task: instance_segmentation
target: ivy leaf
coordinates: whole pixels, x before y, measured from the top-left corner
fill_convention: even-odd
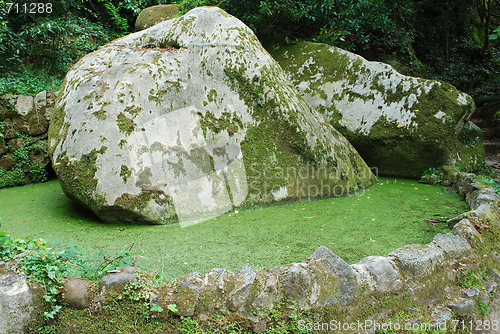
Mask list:
[[[178,312],[177,305],[175,304],[168,304],[167,306],[168,310],[169,310],[174,313],[177,313]]]
[[[165,310],[162,307],[157,304],[153,303],[150,310],[152,312],[162,312]]]

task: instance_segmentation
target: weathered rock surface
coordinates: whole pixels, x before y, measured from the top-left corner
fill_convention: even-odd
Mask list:
[[[431,244],[438,246],[442,250],[443,250],[448,257],[453,258],[457,258],[464,257],[470,255],[472,248],[466,239],[461,236],[455,235],[438,234],[433,238],[433,242]]]
[[[163,21],[174,18],[178,14],[179,10],[178,6],[174,4],[169,4],[165,5],[159,5],[148,7],[142,10],[139,14],[136,20],[135,25],[135,31],[139,31],[153,26]]]
[[[91,282],[87,280],[79,278],[75,278],[69,277],[65,282],[63,286],[63,301],[71,307],[78,309],[84,309],[90,306],[90,301],[89,286]]]
[[[54,110],[49,134],[50,148],[55,169],[65,193],[93,211],[105,221],[124,221],[160,224],[177,219],[191,222],[220,214],[235,206],[270,202],[279,200],[344,195],[374,182],[373,175],[350,143],[305,102],[278,65],[262,47],[251,30],[240,21],[215,7],[199,7],[184,15],[114,41],[80,60],[67,75],[59,103]]]
[[[473,300],[468,298],[457,298],[456,302],[447,305],[451,310],[455,311],[458,315],[462,316],[466,316],[472,314],[475,310],[475,305]]]
[[[119,292],[123,290],[128,283],[132,283],[137,281],[136,276],[132,273],[122,272],[117,273],[111,273],[103,277],[99,282],[99,287],[103,292],[111,291],[115,291]]]
[[[386,257],[378,256],[369,256],[352,265],[355,272],[358,283],[362,289],[384,293],[399,290],[402,286],[402,278],[398,268],[392,260]]]
[[[421,278],[427,276],[443,263],[445,254],[443,250],[433,243],[429,244],[421,245],[409,245],[399,248],[388,255],[389,258],[395,261],[400,268],[408,275],[412,277]]]
[[[51,112],[57,93],[44,91],[39,93],[34,97],[30,96],[14,95],[0,97],[0,170],[0,188],[4,187],[21,185],[43,181],[47,175],[47,170],[50,160],[47,150],[47,134]]]
[[[390,66],[379,62],[370,62],[359,56],[344,50],[324,44],[301,42],[294,45],[269,49],[311,106],[323,114],[326,120],[344,134],[356,148],[370,166],[377,167],[382,174],[410,177],[420,177],[423,171],[431,167],[438,167],[444,165],[454,165],[468,168],[483,165],[485,156],[480,135],[475,127],[466,122],[474,110],[473,99],[446,83],[401,75]]]
[[[47,310],[47,306],[43,298],[44,293],[43,289],[35,286],[29,286],[24,278],[0,265],[0,334],[25,333],[31,333],[33,328],[39,328],[43,323],[45,319],[43,312]]]

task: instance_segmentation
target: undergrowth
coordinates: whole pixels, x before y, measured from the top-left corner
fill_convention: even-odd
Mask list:
[[[14,238],[4,232],[0,232],[0,262],[5,262],[7,266],[23,273],[28,280],[39,282],[45,290],[44,299],[51,304],[51,310],[44,313],[47,318],[53,319],[62,308],[60,301],[61,288],[66,278],[70,276],[92,279],[97,279],[101,277],[109,270],[134,264],[135,260],[132,256],[130,250],[123,250],[113,254],[103,251],[92,253],[81,250],[75,245],[62,247],[55,243],[49,243],[42,239],[24,238]]]

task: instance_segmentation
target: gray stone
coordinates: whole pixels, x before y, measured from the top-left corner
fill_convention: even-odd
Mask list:
[[[128,266],[124,268],[120,271],[123,273],[128,274],[133,274],[136,270],[136,268],[132,266]]]
[[[498,284],[495,282],[489,282],[491,283],[487,283],[486,288],[486,292],[489,293],[494,293],[497,288]]]
[[[481,242],[483,241],[481,235],[468,219],[464,218],[466,219],[461,219],[457,222],[453,224],[452,233],[464,237],[472,243]]]
[[[480,290],[474,287],[464,290],[463,293],[464,297],[473,298],[479,296]]]
[[[253,285],[258,274],[254,268],[250,266],[244,266],[236,273],[237,275],[236,282],[233,290],[230,292],[229,297],[230,311],[243,311],[248,302],[252,289]]]
[[[320,307],[331,304],[345,304],[353,300],[357,294],[357,283],[355,273],[351,266],[325,246],[320,246],[312,255],[307,262],[307,269],[313,277],[315,298],[313,298],[315,307]]]
[[[500,284],[500,273],[497,269],[493,269],[491,275],[493,279],[494,279],[497,284]]]
[[[435,319],[433,320],[431,324],[433,328],[438,329],[445,329],[449,328],[450,323],[453,318],[453,316],[452,312],[448,311],[449,310],[444,311],[440,309],[436,309],[434,313],[435,313]]]
[[[175,303],[178,310],[177,315],[182,316],[193,316],[195,313],[196,307],[204,281],[203,276],[198,273],[190,273],[184,277],[184,279],[176,280],[181,282],[176,289],[175,299],[172,300],[172,303]]]
[[[90,297],[88,289],[91,282],[87,280],[79,278],[67,278],[63,286],[63,301],[71,307],[77,309],[84,309],[90,307]]]
[[[260,288],[257,289],[255,298],[251,301],[251,310],[261,312],[267,308],[271,308],[274,306],[275,302],[282,298],[282,293],[280,290],[278,275],[276,273],[268,272],[262,272],[256,277],[256,281],[254,284]]]
[[[34,99],[32,96],[28,96],[18,95],[17,100],[15,106],[15,108],[20,115],[22,116],[26,116],[32,112],[34,108]]]
[[[158,303],[160,301],[160,297],[156,294],[154,293],[150,293],[150,303]]]
[[[446,255],[450,257],[455,258],[463,257],[469,255],[472,249],[467,240],[460,236],[456,235],[437,234],[433,239],[432,243],[436,245],[445,252]]]
[[[314,283],[310,273],[306,268],[306,264],[296,263],[290,265],[286,271],[280,276],[280,286],[286,299],[296,301],[299,308],[308,310],[318,297],[313,293],[313,284],[315,283],[319,285],[319,280],[317,276]]]
[[[494,321],[497,325],[498,324],[500,317],[500,298],[497,294],[489,306],[490,311],[488,316],[483,323],[485,325],[486,321],[490,324],[494,324]],[[495,326],[494,328],[492,327],[491,326],[489,330],[484,330],[480,333],[482,334],[500,334],[500,326]]]
[[[163,21],[168,20],[174,18],[178,14],[179,10],[178,6],[174,4],[168,4],[166,5],[159,5],[148,7],[142,10],[139,14],[136,20],[135,25],[135,31],[139,31],[153,26]]]
[[[392,260],[386,257],[378,256],[369,256],[350,266],[354,269],[359,284],[363,287],[367,287],[369,290],[383,293],[400,290],[402,286],[401,276],[397,267]]]
[[[310,105],[322,113],[326,121],[341,131],[353,144],[370,166],[376,166],[381,173],[400,176],[420,177],[423,171],[432,166],[447,165],[467,166],[469,170],[484,164],[485,152],[476,128],[466,123],[475,109],[473,99],[447,83],[402,75],[389,65],[379,62],[372,62],[352,53],[330,45],[305,41],[269,48],[270,52],[290,76],[296,86]],[[471,145],[460,140],[464,136],[477,138],[475,144]]]
[[[455,311],[458,315],[462,316],[466,316],[471,314],[474,313],[475,309],[475,305],[473,300],[466,298],[457,298],[457,300],[455,303],[451,303],[447,305],[451,310]]]
[[[47,311],[47,303],[43,300],[44,290],[36,286],[29,286],[24,278],[12,271],[7,269],[2,265],[0,266],[0,334],[16,334],[31,333],[32,328],[39,328],[45,322],[44,311]]]
[[[301,199],[347,194],[372,184],[376,179],[351,144],[336,130],[322,121],[323,117],[309,106],[288,79],[285,73],[261,45],[254,33],[240,21],[215,7],[198,7],[183,15],[121,38],[84,57],[68,72],[58,105],[55,109],[49,133],[49,148],[57,175],[65,193],[93,211],[104,221],[161,224],[179,220],[183,226],[219,215],[237,206],[267,203],[290,199]],[[329,173],[318,173],[323,169]]]
[[[407,245],[392,252],[387,256],[394,259],[401,270],[411,275],[416,278],[419,278],[427,276],[433,272],[435,268],[441,265],[444,261],[444,251],[434,244],[427,244],[425,245]]]
[[[113,273],[105,276],[99,281],[99,288],[103,291],[115,291],[119,292],[123,290],[125,286],[129,283],[137,282],[137,279],[134,274],[120,273]]]
[[[500,195],[492,188],[484,188],[486,189],[482,189],[476,197],[473,204],[473,208],[474,207],[484,204],[497,205],[500,203]]]
[[[209,314],[218,313],[226,313],[228,309],[228,299],[236,280],[236,274],[225,269],[217,268],[212,270],[204,276],[200,291],[197,307],[197,311],[200,312]]]

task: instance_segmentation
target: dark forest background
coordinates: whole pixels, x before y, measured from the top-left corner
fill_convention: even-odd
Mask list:
[[[143,8],[154,5],[174,2],[179,4],[182,13],[201,5],[216,5],[239,18],[252,28],[262,41],[281,41],[288,43],[301,39],[329,43],[357,53],[370,60],[379,60],[389,63],[404,74],[412,75],[447,81],[474,97],[478,106],[483,108],[491,117],[500,119],[498,108],[500,80],[499,72],[500,0],[261,0],[182,0],[176,1],[144,0],[55,0],[50,4],[50,13],[47,7],[39,7],[40,12],[25,14],[23,6],[34,2],[25,0],[11,1],[0,0],[0,95],[9,93],[33,95],[42,90],[58,90],[66,72],[79,58],[111,40],[133,31],[135,19]]]

